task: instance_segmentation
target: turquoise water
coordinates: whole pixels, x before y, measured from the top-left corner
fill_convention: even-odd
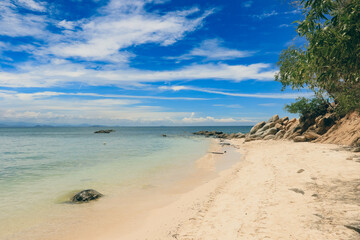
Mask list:
[[[21,217],[25,214],[31,214],[33,210],[45,206],[50,207],[66,200],[71,192],[87,188],[93,188],[107,195],[124,192],[128,192],[146,185],[155,185],[160,183],[164,177],[170,174],[175,175],[181,169],[185,170],[192,165],[194,161],[206,153],[209,146],[209,141],[202,137],[193,136],[191,132],[202,130],[220,130],[226,132],[248,132],[250,127],[123,127],[111,128],[117,131],[107,134],[94,134],[94,131],[101,129],[96,127],[66,128],[0,128],[0,225],[10,218]],[[166,133],[167,137],[161,135]]]

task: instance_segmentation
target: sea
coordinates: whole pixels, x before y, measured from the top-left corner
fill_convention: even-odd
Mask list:
[[[61,208],[61,204],[66,203],[75,192],[85,189],[95,189],[106,195],[122,193],[130,193],[136,189],[140,189],[160,184],[166,179],[167,183],[183,177],[193,166],[195,161],[207,153],[211,139],[193,135],[192,133],[201,130],[215,130],[227,133],[248,132],[251,127],[241,126],[230,127],[225,125],[224,127],[113,127],[109,128],[99,127],[54,127],[0,128],[0,238],[21,230],[28,225],[26,216],[35,216],[42,213],[45,215],[50,212],[52,208]],[[101,129],[112,129],[116,131],[107,134],[95,134],[94,132]]]

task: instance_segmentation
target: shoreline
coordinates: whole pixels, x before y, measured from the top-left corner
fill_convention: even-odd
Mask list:
[[[353,153],[338,145],[315,143],[297,143],[284,140],[261,140],[246,142],[242,139],[225,140],[232,146],[220,146],[220,140],[214,139],[211,147],[206,155],[194,162],[194,170],[184,178],[164,188],[146,188],[141,194],[130,196],[126,199],[115,197],[108,197],[92,203],[80,205],[73,213],[75,217],[65,225],[54,220],[42,229],[37,229],[39,236],[20,237],[11,239],[63,240],[67,239],[85,240],[145,239],[183,240],[286,239],[317,239],[321,240],[336,239],[357,240],[359,235],[355,229],[359,229],[360,203],[360,181],[358,175],[360,171],[360,153]],[[219,152],[226,150],[226,154],[213,154],[209,152]],[[64,225],[68,227],[65,232],[60,231]],[[81,224],[71,224],[80,220]]]
[[[245,143],[241,140],[229,140],[243,155],[242,159],[229,169],[222,171],[218,177],[184,194],[176,201],[164,207],[154,210],[148,217],[145,224],[140,225],[132,234],[112,236],[106,239],[171,239],[194,240],[223,239],[227,240],[240,239],[315,239],[323,240],[334,239],[359,239],[358,229],[360,212],[360,201],[357,196],[360,192],[360,181],[358,177],[360,170],[360,154],[350,152],[340,146],[336,145],[313,143],[296,143],[288,141],[256,141]]]
[[[65,239],[76,236],[75,239],[95,239],[104,238],[109,233],[125,233],[132,229],[136,229],[146,214],[154,209],[167,205],[176,200],[178,196],[183,194],[211,179],[216,177],[216,168],[223,166],[217,160],[223,156],[210,153],[217,152],[224,148],[219,143],[217,139],[211,139],[210,142],[208,152],[199,159],[195,160],[188,166],[181,166],[180,169],[168,169],[171,171],[162,175],[151,182],[131,191],[127,194],[121,193],[115,193],[107,195],[103,198],[91,203],[77,205],[67,204],[61,204],[60,208],[64,210],[64,214],[58,211],[52,213],[55,215],[46,217],[47,221],[41,220],[37,220],[37,224],[24,229],[13,234],[4,235],[1,239],[45,239],[50,240]]]

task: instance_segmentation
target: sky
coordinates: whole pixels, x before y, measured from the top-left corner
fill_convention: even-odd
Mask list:
[[[250,125],[268,118],[275,114],[293,116],[283,110],[285,104],[293,102],[298,96],[311,96],[310,92],[299,92],[288,89],[281,91],[282,85],[274,80],[274,75],[278,70],[277,62],[281,51],[292,44],[302,44],[295,31],[296,26],[293,22],[301,18],[301,12],[283,0],[95,0],[0,0],[0,124],[29,123],[51,125],[77,125],[81,124],[98,125],[133,126],[221,125]]]

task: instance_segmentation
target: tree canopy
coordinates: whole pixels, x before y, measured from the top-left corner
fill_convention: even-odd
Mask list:
[[[300,37],[306,39],[306,44],[302,47],[292,46],[282,51],[278,63],[280,70],[276,76],[276,80],[281,82],[284,88],[289,86],[293,89],[300,89],[307,88],[312,90],[318,95],[329,96],[343,111],[348,112],[355,109],[360,109],[360,0],[301,0],[297,2],[299,7],[303,10],[304,19],[297,22],[298,26],[296,30]]]

